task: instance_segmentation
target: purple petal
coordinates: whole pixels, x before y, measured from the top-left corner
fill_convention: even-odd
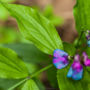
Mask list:
[[[63,57],[58,57],[60,58],[55,58],[53,59],[53,63],[57,69],[61,69],[67,66],[68,64],[68,60],[67,59]]]
[[[83,52],[84,62],[85,67],[86,66],[90,66],[90,59],[89,59],[87,54],[85,53],[87,52]]]
[[[81,71],[83,67],[82,66],[79,61],[74,61],[72,65],[73,70],[76,70],[77,72]]]
[[[67,75],[68,78],[71,78],[73,74],[73,70],[71,66],[70,68]]]
[[[61,69],[64,68],[68,65],[68,63],[64,64],[61,62],[57,63],[54,63],[54,65],[57,69]]]
[[[90,40],[90,35],[89,34],[86,36],[87,40]]]
[[[88,54],[87,56],[86,52],[83,52],[84,61],[86,61],[88,58]]]
[[[62,56],[68,56],[68,54],[62,50],[58,49],[57,48],[54,52],[53,56],[56,57],[62,57],[60,56],[64,57]]]
[[[65,62],[68,61],[63,57],[58,57],[60,58],[55,58],[53,59],[53,63]]]
[[[67,76],[68,78],[72,78],[74,80],[78,80],[82,79],[83,73],[83,68],[81,64],[78,68],[78,65],[75,65],[75,68],[73,68],[73,65],[72,65],[69,70]],[[76,64],[77,64],[77,63],[76,62]]]
[[[90,59],[87,59],[84,63],[85,66],[90,66]]]
[[[72,79],[75,80],[81,80],[83,76],[83,69],[79,72],[74,71],[73,76],[72,74]]]
[[[77,54],[74,59],[74,61],[70,68],[68,73],[67,76],[68,78],[72,78],[74,80],[78,80],[82,79],[83,73],[83,67],[80,62],[80,56]]]

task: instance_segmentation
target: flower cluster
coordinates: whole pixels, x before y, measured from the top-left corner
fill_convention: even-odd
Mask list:
[[[81,80],[83,76],[83,66],[90,66],[90,59],[89,59],[87,54],[84,52],[83,51],[82,58],[83,56],[83,60],[80,59],[80,55],[78,54],[77,53],[74,57],[74,60],[67,74],[67,76],[68,78],[72,78],[74,80]],[[61,69],[66,67],[69,63],[69,61],[68,57],[69,57],[68,53],[67,53],[62,50],[58,49],[57,48],[54,52],[53,57],[54,55],[53,62],[53,63],[57,69]]]

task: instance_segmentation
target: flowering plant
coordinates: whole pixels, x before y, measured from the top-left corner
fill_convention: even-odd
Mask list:
[[[5,48],[1,47],[0,50],[0,76],[1,78],[14,79],[19,79],[20,81],[21,82],[17,83],[8,90],[12,90],[18,88],[20,89],[18,90],[45,90],[44,86],[43,86],[39,80],[37,82],[37,78],[36,76],[42,72],[47,70],[50,69],[49,73],[48,71],[48,76],[53,87],[57,87],[57,82],[58,80],[58,85],[60,89],[61,90],[84,90],[84,89],[88,90],[90,89],[89,86],[90,80],[89,76],[90,72],[90,57],[89,59],[90,51],[90,24],[90,11],[89,13],[90,7],[90,0],[77,0],[77,3],[74,8],[74,14],[76,23],[76,27],[79,33],[79,37],[76,41],[76,43],[70,44],[62,41],[57,32],[53,24],[40,13],[37,11],[29,7],[21,5],[9,4],[1,2],[0,3],[1,4],[7,9],[14,18],[16,18],[20,31],[25,38],[31,42],[40,50],[47,55],[51,55],[53,58],[51,63],[51,60],[48,60],[48,63],[45,59],[46,64],[51,64],[36,72],[30,73],[24,62],[19,58],[15,52],[10,49]],[[34,53],[34,57],[36,57],[35,55]],[[56,78],[57,75],[57,80]]]

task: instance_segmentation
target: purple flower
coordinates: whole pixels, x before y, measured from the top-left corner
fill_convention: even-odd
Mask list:
[[[74,80],[78,80],[82,79],[83,73],[83,67],[80,62],[80,56],[78,54],[74,57],[74,61],[70,68],[68,73],[67,76],[68,78],[72,78]]]
[[[83,52],[84,64],[86,66],[90,66],[90,59],[89,59],[87,54],[85,53],[87,52]]]
[[[68,79],[69,78],[72,78],[74,80],[81,80],[83,76],[83,66],[81,62],[82,62],[82,60],[83,60],[83,63],[85,66],[90,66],[90,59],[89,59],[87,54],[84,52],[83,53],[83,59],[82,59],[80,59],[80,55],[78,54],[77,53],[74,57],[74,60],[67,74]],[[64,68],[69,64],[68,57],[69,56],[68,53],[65,52],[65,51],[58,49],[56,49],[53,54],[54,58],[53,59],[53,63],[57,69],[61,69]]]
[[[53,56],[55,57],[59,57],[68,56],[68,55],[69,54],[64,51],[59,49],[55,49],[57,50],[54,50]]]
[[[54,55],[53,62],[53,63],[57,69],[61,69],[67,66],[69,62],[68,61],[68,54],[62,50],[58,49],[57,48],[54,52],[53,57]]]

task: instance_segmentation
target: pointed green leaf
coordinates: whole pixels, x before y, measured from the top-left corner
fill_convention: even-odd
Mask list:
[[[42,82],[39,80],[35,78],[32,80],[34,80],[40,90],[45,90],[45,88]]]
[[[28,71],[24,63],[18,56],[15,52],[10,49],[6,48],[0,47],[0,78],[11,78],[18,79],[23,78],[28,76]]]
[[[21,90],[40,90],[38,86],[37,85],[34,80],[31,79],[27,81],[26,82],[22,87]]]
[[[76,0],[77,2],[74,8],[74,14],[76,23],[76,27],[79,33],[80,33],[81,30],[90,30],[90,0]]]
[[[50,54],[52,55],[54,50],[57,49],[63,49],[62,41],[61,40],[55,28],[51,23],[51,22],[38,12],[36,11],[38,10],[35,10],[29,7],[21,5],[10,4],[2,3],[4,7],[8,9],[8,10],[11,14],[14,18],[15,17],[18,23],[19,28],[21,32],[27,40],[29,40],[33,42],[37,48],[38,48],[45,53]]]
[[[58,84],[60,89],[61,90],[90,90],[90,88],[88,86],[90,82],[89,74],[86,69],[87,68],[84,68],[84,72],[82,80],[77,81],[67,78],[67,74],[69,70],[70,66],[69,64],[69,66],[63,69],[58,70],[57,75]]]

